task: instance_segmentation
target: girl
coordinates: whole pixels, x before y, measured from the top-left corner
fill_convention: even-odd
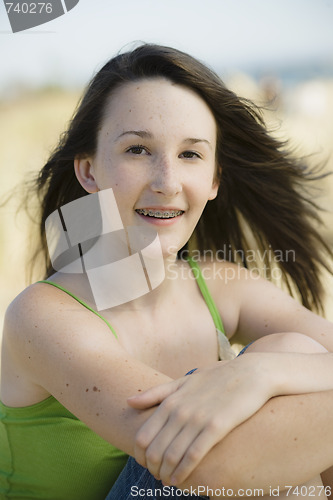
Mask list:
[[[130,498],[139,494],[141,472],[151,485],[174,485],[215,498],[225,487],[238,496],[245,489],[262,489],[263,494],[304,484],[307,496],[327,496],[319,475],[333,465],[333,427],[330,413],[333,409],[332,324],[308,310],[321,306],[320,267],[326,267],[324,253],[329,250],[309,221],[317,216],[301,187],[309,171],[283,151],[282,145],[268,135],[256,109],[230,92],[216,75],[194,58],[171,48],[146,45],[111,59],[92,80],[61,143],[37,177],[36,188],[41,204],[40,226],[41,246],[46,262],[46,279],[27,288],[10,304],[6,316],[2,346],[0,489],[3,498],[104,499],[130,455],[148,470],[143,470],[130,459],[109,498]],[[279,270],[290,289],[297,288],[304,306],[246,268],[252,234],[269,270],[275,266],[274,253],[293,251],[294,258],[281,260]],[[135,248],[131,239],[113,244],[108,235],[134,226],[154,232],[153,259],[145,259],[145,245]],[[260,338],[243,355],[231,361],[227,339],[238,335],[250,342]],[[219,258],[223,248],[233,248],[244,260],[235,264]],[[113,253],[117,246],[130,248],[126,258],[133,265],[130,272]],[[152,273],[150,263],[162,256],[164,280],[155,286],[162,272],[158,264]],[[138,286],[139,278],[148,285],[148,292]],[[195,367],[201,367],[192,376],[182,376]],[[109,304],[113,293],[119,302]],[[100,220],[96,220],[95,199]],[[327,471],[324,485],[330,485]]]

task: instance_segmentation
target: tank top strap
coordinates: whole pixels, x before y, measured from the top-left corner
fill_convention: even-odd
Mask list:
[[[86,303],[71,292],[60,285],[52,281],[46,280],[41,280],[37,282],[40,283],[45,283],[53,286],[61,290],[73,298],[82,305],[86,308],[92,312],[105,322],[117,340],[118,340],[117,334],[109,322],[101,315],[95,310]]]
[[[225,335],[225,331],[223,323],[220,315],[216,305],[210,293],[205,280],[202,274],[200,267],[197,262],[190,257],[188,257],[187,260],[191,268],[195,278],[200,290],[209,310],[213,320],[216,328]]]

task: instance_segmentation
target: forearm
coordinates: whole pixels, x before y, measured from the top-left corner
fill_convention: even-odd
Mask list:
[[[333,353],[313,354],[289,353],[281,353],[284,359],[284,368],[280,372],[281,380],[278,389],[277,395],[285,395],[300,394],[333,390]]]
[[[301,484],[333,465],[333,390],[320,393],[272,398],[259,412],[235,429],[224,439],[212,449],[195,470],[180,487],[187,487],[191,485],[205,485],[211,488],[231,488],[235,492],[240,488],[263,488],[266,494],[271,487]]]
[[[310,414],[304,404],[298,407],[300,400],[291,399],[293,394],[322,394],[324,400],[333,389],[333,361],[331,353],[309,337],[296,333],[283,333],[269,336],[254,343],[246,352],[250,352],[228,363],[219,363],[209,369],[201,370],[180,383],[176,391],[168,385],[163,389],[171,392],[157,399],[163,385],[139,397],[144,408],[163,402],[149,421],[138,433],[136,457],[140,464],[147,466],[152,473],[178,486],[186,479],[186,484],[200,485],[202,480],[212,481],[216,488],[224,486],[224,482],[240,481],[239,470],[241,464],[252,474],[245,476],[244,487],[251,487],[247,482],[255,479],[259,468],[259,481],[269,481],[258,484],[260,488],[274,486],[274,476],[268,480],[267,470],[278,471],[290,448],[296,453],[293,464],[288,463],[287,471],[291,479],[297,477],[299,464],[298,454],[303,452],[293,434],[300,431],[302,442],[311,452],[304,455],[311,458],[313,454],[310,426],[314,422],[322,431],[328,424],[324,417],[324,426],[320,419],[327,414],[325,409],[310,405]],[[309,466],[311,474],[313,464],[316,475],[333,464],[333,460],[316,471],[317,461]],[[204,472],[197,476],[190,475],[192,471],[200,471],[202,466]],[[299,477],[302,483],[313,478],[314,473],[305,478]],[[233,459],[237,476],[232,476],[233,464],[230,455]],[[207,462],[203,458],[207,453],[212,459]],[[214,454],[221,449],[221,457]],[[192,444],[185,448],[183,442]],[[267,456],[261,465],[259,460]],[[279,417],[276,423],[275,411]]]
[[[259,362],[262,367],[262,375],[269,383],[273,391],[270,396],[300,394],[333,390],[333,353],[329,352],[320,344],[307,336],[297,333],[290,333],[274,334],[262,338],[250,345],[245,354],[253,356],[255,352],[257,357],[262,353],[266,353]],[[258,363],[257,358],[254,358],[254,362]]]

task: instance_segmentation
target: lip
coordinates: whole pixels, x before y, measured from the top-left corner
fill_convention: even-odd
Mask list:
[[[185,211],[177,207],[154,206],[148,206],[146,207],[139,207],[135,209],[135,212],[141,219],[147,222],[156,226],[168,226],[172,225],[176,223],[181,219],[185,212]],[[162,219],[164,218],[157,218],[151,217],[138,213],[136,210],[145,210],[147,211],[151,210],[158,211],[182,211],[183,213],[177,216],[170,218]]]

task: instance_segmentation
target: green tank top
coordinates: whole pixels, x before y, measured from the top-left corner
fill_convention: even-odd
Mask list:
[[[103,500],[111,488],[125,464],[127,459],[127,455],[102,439],[51,396],[45,400],[31,406],[16,408],[6,406],[0,402],[0,499],[41,500]],[[192,270],[198,269],[194,274],[218,331],[224,332],[222,321],[197,264],[189,259]],[[107,320],[88,305],[59,285],[49,281],[42,281],[60,289],[67,293],[105,321],[116,338],[116,333]]]
[[[108,443],[92,431],[65,408],[52,396],[43,401],[27,407],[17,408],[7,407],[0,402],[0,499],[59,500],[103,500],[126,463],[127,455]]]

